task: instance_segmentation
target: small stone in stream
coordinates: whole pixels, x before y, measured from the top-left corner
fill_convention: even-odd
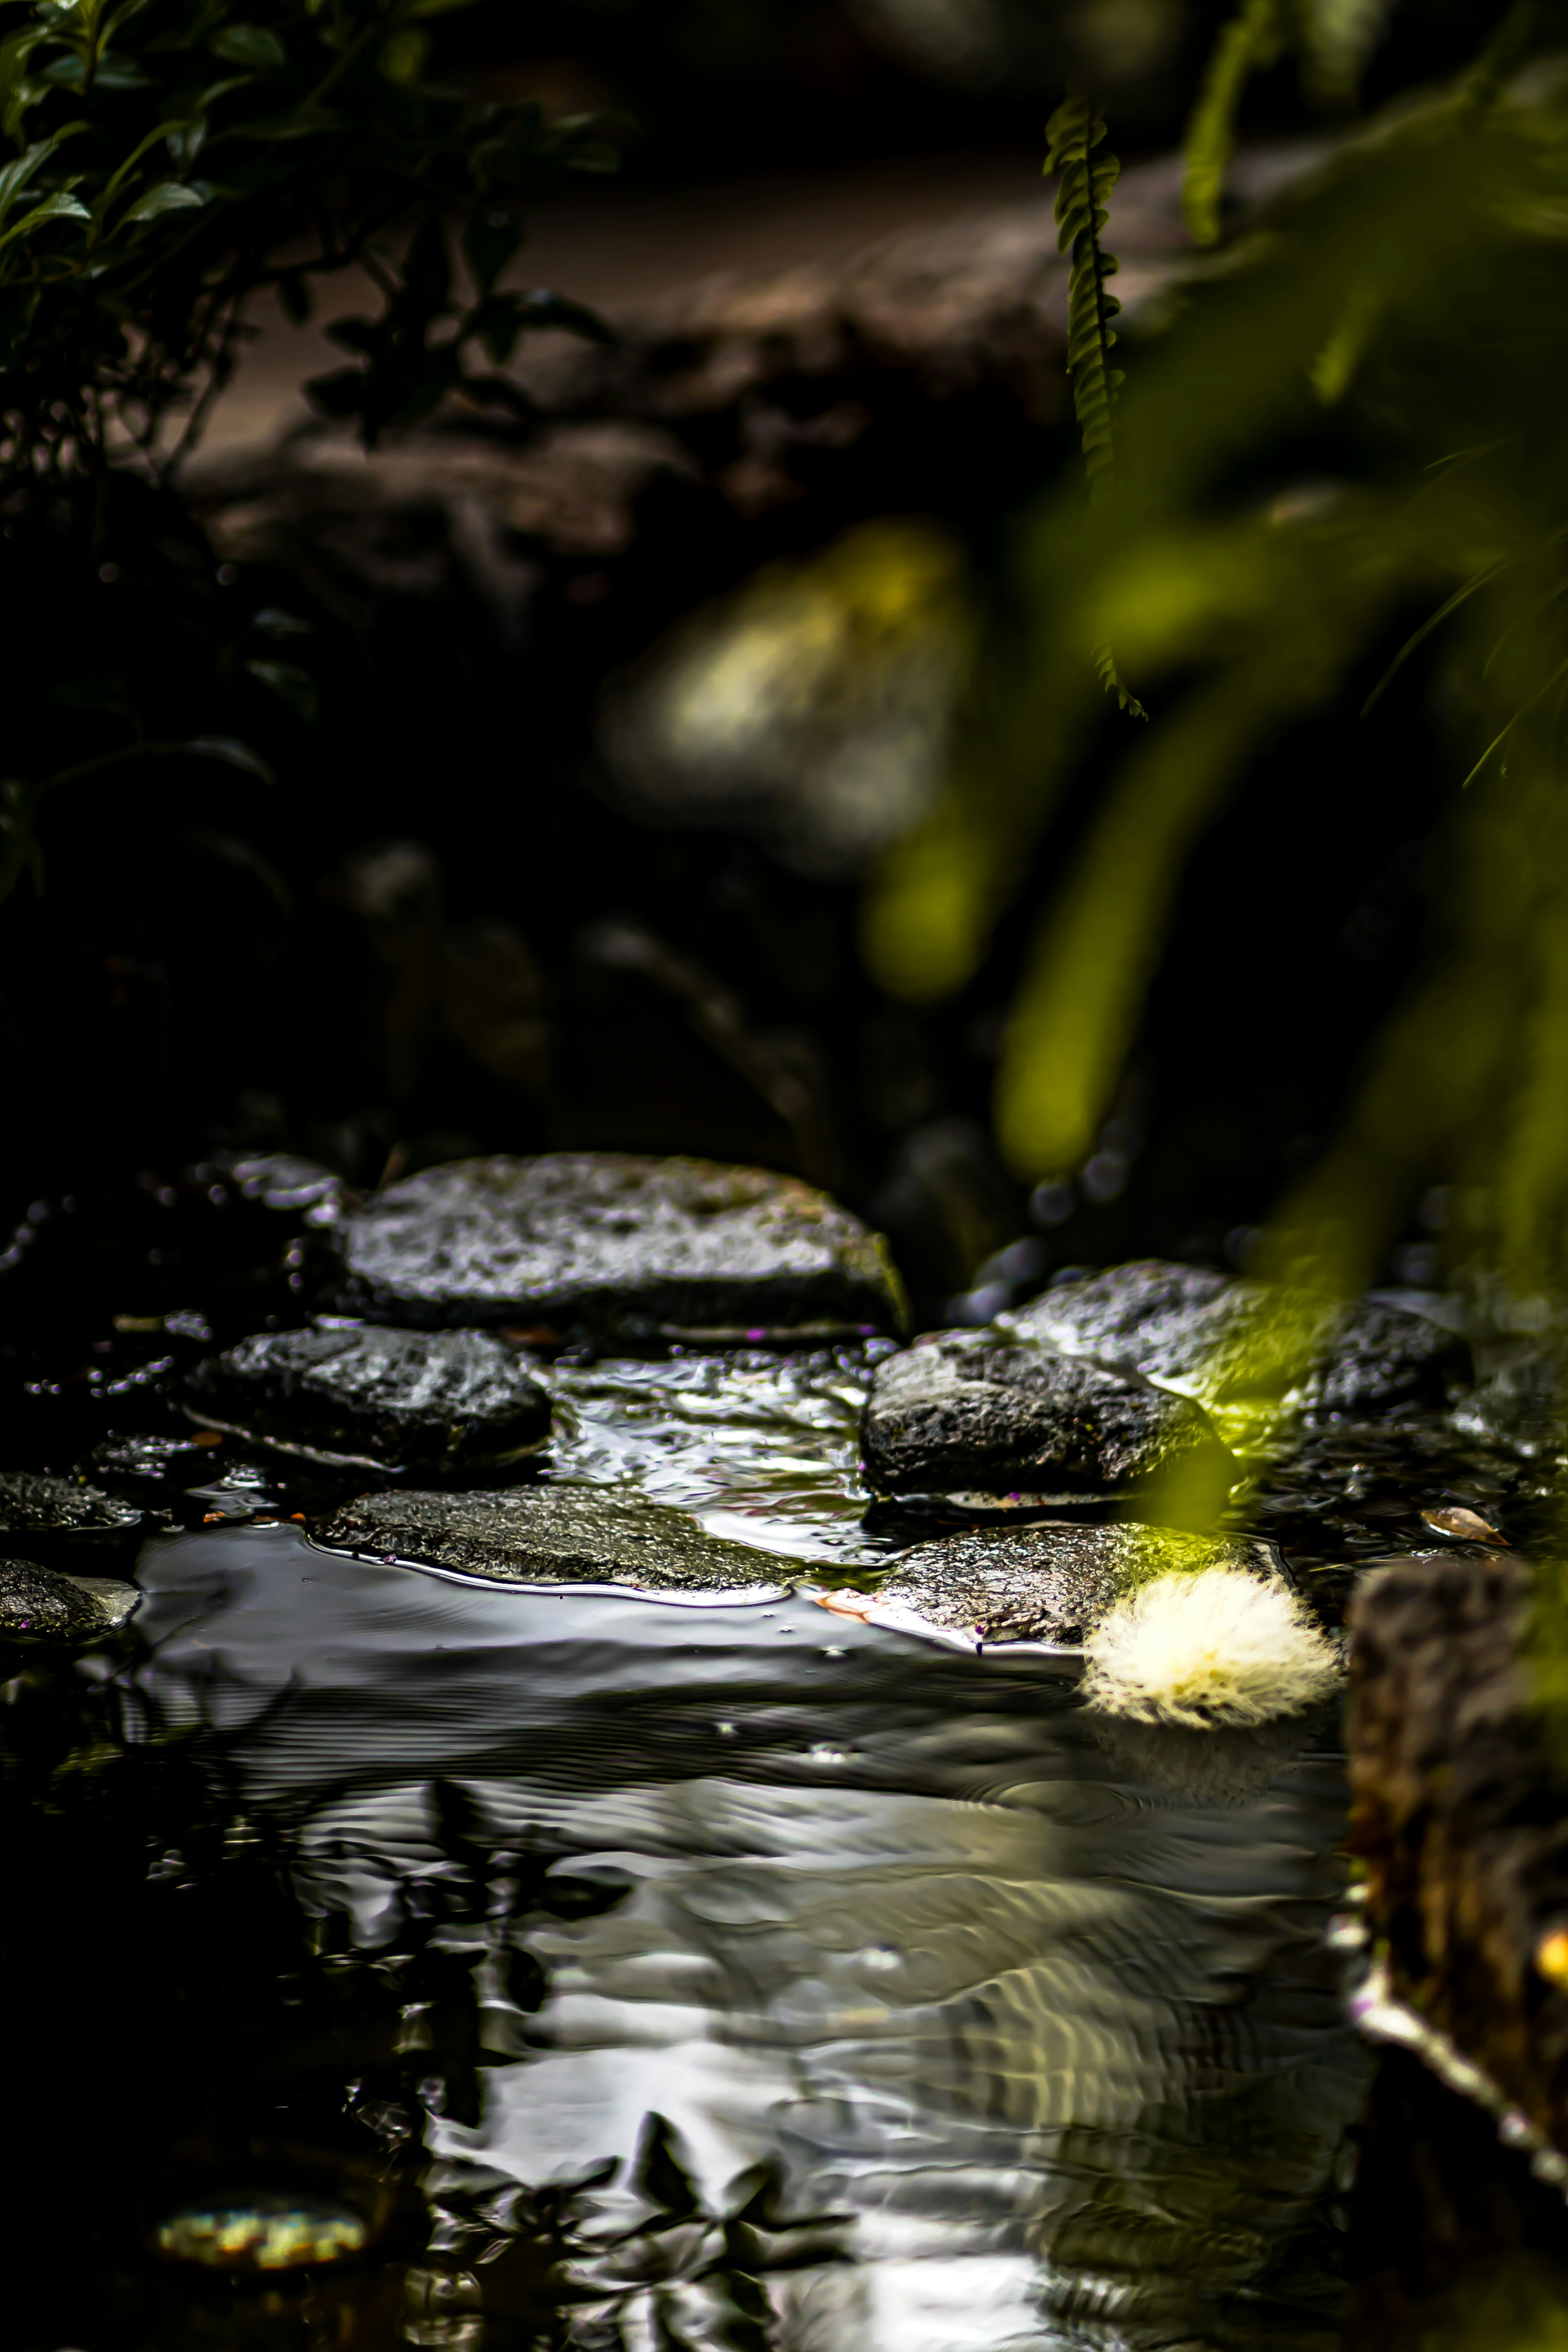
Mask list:
[[[95,1638],[131,1612],[128,1607],[118,1618],[110,1613],[98,1595],[73,1579],[26,1560],[0,1560],[0,1634],[79,1642]],[[132,1607],[137,1597],[134,1587],[120,1587],[119,1591],[131,1593]]]
[[[861,1423],[867,1480],[880,1494],[953,1493],[963,1488],[995,1493],[1117,1493],[1145,1486],[1163,1469],[1198,1462],[1213,1475],[1205,1483],[1224,1489],[1239,1471],[1200,1406],[1148,1384],[1027,1343],[1005,1344],[987,1333],[942,1333],[883,1361],[877,1370]]]
[[[1210,1405],[1247,1392],[1247,1356],[1277,1324],[1287,1333],[1293,1323],[1320,1332],[1323,1353],[1300,1387],[1300,1401],[1308,1412],[1368,1415],[1406,1403],[1443,1403],[1451,1385],[1470,1376],[1469,1351],[1462,1339],[1424,1316],[1370,1300],[1341,1307],[1199,1267],[1153,1261],[1137,1261],[1062,1284],[1006,1319],[1006,1328],[1066,1352],[1133,1369],[1157,1383],[1199,1395]]]
[[[226,1151],[218,1153],[196,1173],[209,1173],[238,1191],[242,1198],[282,1215],[303,1215],[310,1224],[333,1223],[342,1213],[349,1193],[342,1177],[316,1162],[290,1153],[242,1153]]]
[[[373,1327],[258,1334],[197,1366],[184,1383],[184,1402],[192,1419],[318,1462],[453,1478],[493,1471],[539,1450],[550,1435],[550,1397],[510,1345],[489,1334],[469,1330],[415,1331]]]
[[[137,1506],[116,1498],[82,1479],[15,1471],[0,1473],[0,1538],[42,1539],[90,1548],[130,1538],[142,1528],[144,1515]]]
[[[900,1557],[866,1607],[866,1614],[984,1644],[1023,1642],[1075,1646],[1127,1591],[1171,1570],[1238,1569],[1273,1577],[1277,1574],[1263,1546],[1180,1534],[1131,1523],[1088,1525],[1060,1522],[1022,1528],[974,1530],[916,1548]]]
[[[795,1179],[691,1159],[585,1152],[471,1160],[426,1170],[393,1186],[345,1218],[336,1234],[345,1309],[399,1323],[515,1326],[547,1338],[686,1339],[720,1344],[782,1339],[804,1340],[900,1328],[905,1311],[902,1289],[884,1242],[823,1193]]]
[[[1507,1547],[1507,1539],[1477,1512],[1466,1507],[1444,1507],[1421,1510],[1420,1517],[1428,1529],[1453,1541],[1479,1543],[1493,1547]]]
[[[708,1534],[692,1516],[631,1492],[573,1485],[540,1485],[496,1492],[373,1494],[346,1504],[312,1531],[323,1546],[381,1559],[407,1560],[507,1582],[605,1583],[657,1591],[721,1592],[745,1590],[750,1597],[783,1591],[795,1581],[795,1563]]]

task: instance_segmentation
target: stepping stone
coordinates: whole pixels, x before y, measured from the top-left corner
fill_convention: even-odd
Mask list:
[[[861,1423],[867,1481],[879,1495],[1024,1494],[1062,1499],[1074,1495],[1118,1495],[1143,1488],[1172,1465],[1193,1462],[1208,1473],[1205,1486],[1223,1488],[1240,1473],[1202,1408],[1140,1380],[1061,1356],[1036,1344],[1000,1342],[987,1332],[937,1334],[878,1366]]]
[[[669,1339],[720,1345],[786,1340],[805,1343],[902,1328],[906,1302],[885,1243],[823,1193],[795,1179],[690,1159],[588,1152],[470,1160],[425,1171],[394,1186],[347,1216],[334,1232],[344,1309],[386,1322],[517,1327],[542,1342],[579,1339]]]
[[[869,1622],[942,1639],[970,1650],[1016,1643],[1075,1647],[1123,1593],[1171,1569],[1239,1569],[1281,1581],[1267,1545],[1185,1535],[1133,1523],[1087,1525],[1060,1522],[1026,1528],[973,1530],[917,1547],[900,1557],[872,1597],[848,1591],[829,1595],[828,1606]]]
[[[116,1580],[67,1576],[26,1560],[0,1560],[0,1634],[30,1636],[70,1642],[90,1641],[127,1621],[142,1597],[136,1587]]]
[[[8,1538],[67,1545],[73,1550],[113,1544],[134,1537],[142,1528],[144,1514],[137,1506],[117,1499],[83,1479],[20,1472],[0,1473],[0,1549]]]
[[[437,1566],[506,1583],[608,1583],[650,1592],[744,1593],[749,1600],[783,1595],[796,1580],[796,1563],[709,1535],[689,1513],[650,1502],[633,1491],[567,1485],[538,1485],[495,1492],[451,1493],[390,1492],[365,1496],[343,1506],[312,1530],[314,1540],[326,1547],[382,1559]]]
[[[1469,1350],[1463,1339],[1424,1316],[1369,1300],[1337,1308],[1302,1294],[1239,1280],[1211,1270],[1156,1261],[1136,1261],[1055,1287],[1005,1320],[1006,1329],[1063,1351],[1137,1371],[1159,1384],[1215,1402],[1247,1394],[1247,1353],[1268,1335],[1271,1320],[1300,1313],[1320,1324],[1326,1350],[1301,1387],[1300,1401],[1309,1412],[1368,1415],[1405,1403],[1443,1404],[1451,1386],[1470,1377]]]
[[[258,1444],[326,1465],[463,1479],[493,1471],[537,1452],[549,1439],[551,1398],[510,1345],[489,1334],[470,1330],[414,1331],[373,1327],[258,1334],[197,1366],[184,1385],[184,1410],[192,1420]]]

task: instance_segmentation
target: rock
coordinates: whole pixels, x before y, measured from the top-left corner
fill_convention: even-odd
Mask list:
[[[436,1566],[510,1583],[605,1583],[656,1591],[781,1593],[794,1581],[795,1563],[709,1535],[689,1513],[649,1502],[636,1492],[566,1485],[538,1485],[499,1492],[374,1494],[349,1502],[313,1530],[315,1540],[329,1548]]]
[[[855,1613],[907,1630],[944,1636],[970,1647],[1022,1643],[1076,1647],[1127,1590],[1172,1567],[1239,1569],[1276,1579],[1279,1576],[1266,1545],[1187,1536],[1135,1523],[1085,1525],[1058,1522],[1022,1529],[975,1530],[917,1547],[900,1558],[868,1603],[849,1593],[834,1597]]]
[[[538,1451],[550,1436],[550,1397],[510,1346],[489,1334],[469,1330],[413,1331],[371,1327],[257,1334],[196,1366],[184,1386],[184,1409],[192,1419],[257,1443],[333,1465],[379,1468],[439,1477],[462,1477],[490,1471]]]
[[[196,1174],[205,1174],[209,1167],[218,1180],[236,1189],[244,1199],[281,1215],[300,1216],[311,1225],[333,1223],[342,1213],[349,1192],[342,1178],[331,1169],[296,1154],[281,1152],[252,1153],[220,1151]]]
[[[867,1480],[880,1494],[981,1492],[1055,1494],[1123,1493],[1146,1486],[1165,1468],[1199,1458],[1213,1475],[1205,1485],[1227,1484],[1240,1473],[1201,1407],[1149,1384],[1026,1343],[1008,1345],[985,1333],[951,1332],[937,1335],[883,1362],[876,1371],[861,1425]]]
[[[1321,1319],[1326,1352],[1300,1390],[1300,1402],[1310,1412],[1364,1415],[1408,1403],[1442,1404],[1451,1385],[1469,1376],[1468,1349],[1461,1339],[1423,1316],[1368,1300],[1337,1309],[1294,1293],[1234,1278],[1212,1270],[1157,1261],[1137,1261],[1061,1285],[1005,1320],[1007,1328],[1061,1350],[1135,1370],[1160,1385],[1199,1397],[1209,1405],[1247,1393],[1247,1351],[1267,1334],[1271,1318],[1300,1309]]]
[[[0,1548],[7,1538],[67,1545],[72,1549],[102,1546],[130,1539],[141,1530],[144,1515],[135,1505],[119,1500],[83,1479],[14,1471],[0,1474]]]
[[[336,1233],[346,1307],[385,1321],[466,1325],[521,1325],[551,1336],[709,1340],[818,1339],[900,1327],[903,1293],[885,1244],[826,1195],[794,1179],[691,1159],[584,1152],[464,1160],[426,1171],[395,1185],[346,1218]]]
[[[1542,1739],[1522,1659],[1534,1585],[1528,1565],[1514,1555],[1497,1551],[1407,1556],[1366,1577],[1352,1604],[1348,1727],[1352,1806],[1347,1846],[1366,1866],[1366,1927],[1387,1954],[1381,1992],[1481,2068],[1561,2150],[1568,2145],[1568,1829],[1557,1768]],[[1441,2070],[1441,2053],[1415,2043]]]
[[[115,1584],[110,1580],[76,1580],[26,1560],[0,1560],[0,1633],[78,1642],[91,1640],[127,1618],[140,1597],[134,1587]],[[110,1590],[115,1596],[130,1595],[129,1605],[109,1596]]]

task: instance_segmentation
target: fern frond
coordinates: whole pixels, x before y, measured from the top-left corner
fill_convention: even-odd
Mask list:
[[[1068,366],[1073,383],[1075,407],[1091,488],[1103,486],[1111,472],[1113,452],[1111,415],[1115,392],[1123,378],[1110,363],[1110,352],[1116,339],[1110,322],[1121,308],[1106,283],[1118,268],[1116,258],[1100,243],[1110,197],[1120,175],[1120,162],[1110,151],[1096,154],[1107,133],[1102,110],[1091,100],[1070,97],[1054,112],[1047,126],[1048,151],[1045,172],[1059,174],[1055,207],[1059,249],[1069,257]]]
[[[1148,713],[1142,705],[1131,692],[1121,678],[1110,646],[1102,646],[1095,650],[1094,659],[1097,675],[1105,692],[1115,695],[1120,709],[1135,719],[1147,720]]]
[[[1108,150],[1097,154],[1107,134],[1103,113],[1092,100],[1071,97],[1049,118],[1047,173],[1059,173],[1055,208],[1059,248],[1069,257],[1068,363],[1091,494],[1109,487],[1113,467],[1112,409],[1123,375],[1109,363],[1116,336],[1110,323],[1121,307],[1106,284],[1118,268],[1117,259],[1100,242],[1111,194],[1120,175],[1120,160]],[[1142,719],[1148,715],[1121,680],[1110,647],[1100,647],[1093,658],[1104,691],[1116,694],[1120,709]]]
[[[1226,176],[1236,142],[1236,120],[1244,89],[1251,75],[1276,63],[1282,43],[1280,0],[1245,0],[1240,14],[1225,27],[1213,51],[1205,79],[1189,123],[1185,146],[1183,205],[1192,236],[1200,246],[1217,243],[1220,233],[1220,208]]]

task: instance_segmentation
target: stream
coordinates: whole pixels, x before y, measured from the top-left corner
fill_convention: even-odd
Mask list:
[[[855,1433],[869,1348],[556,1364],[553,1477],[627,1484],[800,1565],[793,1595],[725,1601],[496,1584],[320,1549],[232,1440],[216,1448],[197,1524],[142,1545],[132,1628],[74,1661],[37,1652],[5,1689],[7,1771],[33,1798],[18,1881],[47,1893],[14,1917],[7,1944],[19,2037],[15,2130],[34,2155],[17,2190],[26,2352],[435,2347],[912,2352],[1331,2347],[1342,2321],[1343,2203],[1373,2061],[1347,2024],[1326,1926],[1342,1894],[1342,1770],[1332,1709],[1260,1738],[1115,1727],[1084,1709],[1064,1661],[932,1644],[821,1607],[820,1582],[867,1581],[911,1530],[867,1528]],[[1447,1491],[1497,1512],[1530,1482],[1494,1450],[1435,1421],[1327,1434],[1263,1500],[1261,1525],[1319,1544],[1298,1559],[1332,1582],[1371,1547],[1418,1541],[1417,1507]]]

